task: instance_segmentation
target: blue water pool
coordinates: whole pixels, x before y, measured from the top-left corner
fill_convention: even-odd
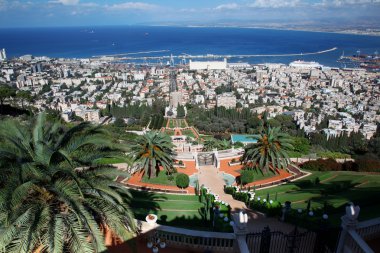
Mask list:
[[[193,187],[196,187],[196,184],[198,180],[198,176],[195,174],[190,176],[189,177],[189,185]]]
[[[233,184],[235,181],[235,177],[230,174],[225,173],[223,172],[222,176],[227,186],[228,185],[233,185]]]
[[[232,136],[231,134],[231,139],[232,143],[241,142],[245,144],[250,143],[255,143],[258,141],[254,138],[252,137],[255,135],[247,135],[237,134],[233,134]]]

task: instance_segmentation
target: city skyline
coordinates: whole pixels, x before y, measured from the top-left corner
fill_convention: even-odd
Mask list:
[[[297,0],[288,0],[282,1],[278,0],[228,1],[218,1],[214,0],[208,1],[179,1],[167,0],[159,1],[87,0],[37,0],[21,1],[0,0],[0,27],[27,27],[56,26],[137,25],[215,25],[244,26],[265,24],[266,25],[285,24],[303,26],[356,26],[373,28],[378,26],[380,22],[377,17],[380,10],[380,0],[336,0],[332,1],[320,0],[311,0],[307,1]]]

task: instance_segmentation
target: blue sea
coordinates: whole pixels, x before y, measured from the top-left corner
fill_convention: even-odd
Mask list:
[[[149,56],[190,54],[194,55],[203,54],[221,54],[225,55],[238,54],[282,54],[314,52],[339,47],[336,51],[318,55],[287,57],[260,57],[244,59],[234,59],[228,60],[235,62],[239,61],[253,63],[288,63],[295,60],[316,61],[327,66],[341,66],[336,61],[344,51],[345,55],[354,55],[358,50],[366,54],[372,54],[376,51],[380,51],[380,37],[314,32],[243,28],[218,28],[139,26],[112,26],[108,27],[83,27],[49,28],[18,28],[0,29],[0,48],[5,48],[9,57],[16,57],[27,54],[31,54],[35,56],[63,57],[72,58],[86,58],[94,56],[165,50],[165,52],[129,55],[133,56]]]

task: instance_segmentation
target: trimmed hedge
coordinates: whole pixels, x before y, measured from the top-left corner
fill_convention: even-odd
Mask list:
[[[189,185],[190,180],[188,175],[183,173],[179,173],[178,175],[177,173],[176,180],[176,184],[178,187],[184,189],[182,188],[187,188]]]
[[[266,213],[267,216],[277,216],[281,215],[281,212],[282,206],[280,202],[272,200],[269,199],[269,195],[266,200],[262,199],[258,200],[259,199],[252,199],[251,197],[251,193],[247,192],[241,192],[237,191],[235,187],[231,186],[225,186],[224,190],[226,194],[230,194],[232,195],[234,199],[244,202],[249,208],[265,213]]]
[[[240,181],[243,185],[253,182],[255,173],[253,170],[249,170],[245,169],[247,170],[242,170],[241,173],[240,177]]]
[[[355,161],[348,161],[343,163],[339,163],[333,159],[329,158],[330,159],[319,159],[305,162],[301,166],[302,169],[313,171],[348,171],[371,172],[380,172],[380,161],[371,159],[359,159]]]

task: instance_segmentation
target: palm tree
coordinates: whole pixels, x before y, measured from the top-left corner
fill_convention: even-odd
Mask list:
[[[127,240],[135,229],[133,217],[126,202],[130,193],[114,179],[122,173],[112,167],[96,164],[100,159],[113,156],[118,150],[114,146],[109,137],[102,127],[94,127],[87,123],[83,123],[68,129],[58,120],[48,121],[45,114],[40,114],[32,125],[11,120],[0,123],[0,231],[0,252],[33,252],[37,250],[41,252],[101,252],[106,250],[103,233],[109,229],[122,240]]]
[[[219,143],[218,148],[222,150],[226,150],[230,148],[231,148],[231,142],[225,139],[222,140],[218,142],[218,145]]]
[[[173,145],[169,136],[159,132],[152,131],[138,137],[130,148],[130,154],[144,172],[149,178],[154,177],[158,174],[160,170],[160,165],[165,170],[170,173],[173,169]]]
[[[257,143],[251,144],[246,147],[242,160],[245,164],[254,168],[258,164],[261,169],[267,173],[269,168],[275,171],[276,168],[282,169],[286,169],[291,162],[288,156],[287,150],[293,150],[292,142],[287,133],[280,132],[280,128],[268,128],[260,134],[251,137],[257,139]]]
[[[208,139],[204,141],[203,146],[203,151],[213,151],[214,149],[219,147],[219,145],[218,140],[217,140],[213,138],[212,139]]]

